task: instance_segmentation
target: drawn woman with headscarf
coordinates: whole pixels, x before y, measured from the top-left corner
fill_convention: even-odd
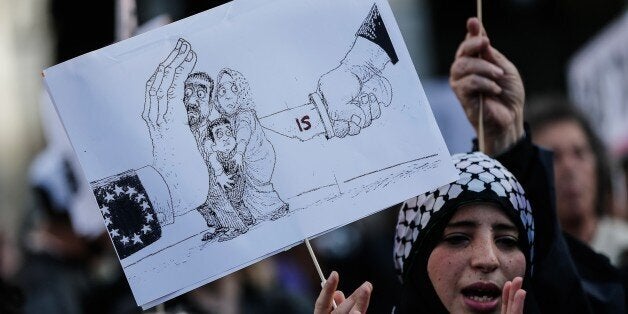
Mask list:
[[[236,164],[245,173],[245,183],[243,199],[244,203],[256,220],[276,219],[288,213],[288,205],[281,200],[270,181],[274,170],[276,156],[274,148],[266,136],[256,114],[248,83],[242,74],[237,71],[224,67],[217,76],[216,109],[230,121],[236,137],[236,151],[233,158]]]

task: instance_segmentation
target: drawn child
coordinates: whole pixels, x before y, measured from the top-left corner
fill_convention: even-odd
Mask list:
[[[234,157],[236,150],[236,139],[229,121],[226,118],[222,117],[212,121],[208,127],[208,135],[212,142],[212,151],[209,156],[208,160],[214,170],[218,181],[223,187],[227,197],[242,220],[248,225],[252,225],[256,223],[249,209],[244,205],[243,196],[245,181],[243,170],[237,166]]]
[[[288,205],[281,200],[270,181],[273,173],[276,159],[274,148],[266,137],[255,111],[249,85],[242,74],[234,70],[226,68],[219,72],[217,79],[216,108],[221,114],[230,120],[232,128],[235,134],[236,146],[233,158],[236,166],[242,170],[245,175],[245,183],[243,199],[245,205],[256,220],[276,219],[288,213]]]

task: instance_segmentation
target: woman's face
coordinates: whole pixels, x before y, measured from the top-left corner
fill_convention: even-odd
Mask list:
[[[237,107],[239,91],[238,86],[232,77],[228,74],[224,74],[221,78],[218,84],[217,93],[217,98],[218,104],[227,115],[231,115],[237,111],[238,107]]]
[[[503,212],[492,204],[478,203],[460,207],[445,228],[441,240],[433,250],[428,260],[427,268],[429,277],[439,298],[450,313],[499,313],[501,309],[501,291],[506,281],[512,280],[517,276],[523,277],[526,267],[525,256],[518,246],[519,240],[519,233],[517,228]]]

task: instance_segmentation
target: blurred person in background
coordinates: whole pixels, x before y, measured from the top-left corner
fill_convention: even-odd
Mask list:
[[[534,135],[533,139],[536,144],[553,151],[557,209],[559,221],[564,231],[570,235],[608,257],[613,265],[620,266],[620,258],[628,248],[628,225],[622,220],[611,216],[612,193],[609,161],[606,148],[594,132],[585,116],[564,98],[556,95],[545,95],[531,100],[526,112],[526,119],[529,123]]]
[[[35,200],[34,208],[27,217],[20,237],[23,248],[23,262],[15,280],[23,290],[25,296],[24,313],[136,313],[140,311],[135,304],[125,279],[117,265],[117,261],[106,234],[89,238],[75,232],[71,219],[70,206],[77,190],[77,181],[66,157],[60,151],[50,148],[40,153],[31,165],[29,180]]]
[[[292,288],[285,277],[280,274],[282,257],[281,255],[265,259],[255,264],[196,289],[165,303],[166,312],[180,313],[236,314],[241,313],[255,314],[274,313],[311,313],[313,295]]]

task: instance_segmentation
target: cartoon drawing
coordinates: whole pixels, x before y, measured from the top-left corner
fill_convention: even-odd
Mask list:
[[[213,143],[212,146],[213,153],[209,156],[209,160],[216,173],[217,178],[228,176],[227,183],[221,183],[229,200],[241,219],[248,225],[254,225],[256,222],[249,209],[245,206],[243,198],[245,185],[245,177],[243,172],[243,168],[238,166],[234,158],[236,151],[236,139],[230,123],[226,118],[222,117],[211,122],[209,126],[209,136]]]
[[[145,88],[144,104],[142,114],[142,118],[147,125],[152,146],[152,165],[163,177],[168,187],[173,191],[180,189],[180,179],[177,172],[173,170],[173,163],[181,163],[180,153],[177,149],[178,135],[176,131],[177,122],[175,118],[175,110],[171,110],[176,104],[180,102],[175,91],[183,88],[183,81],[191,71],[196,63],[196,55],[191,49],[191,45],[180,38],[175,48],[157,68],[147,82]],[[191,206],[186,199],[179,197],[177,193],[172,193],[173,212],[167,216],[174,215],[174,208],[187,208]]]
[[[233,159],[237,167],[242,168],[245,175],[244,190],[244,204],[249,209],[256,220],[276,219],[288,213],[288,205],[281,200],[270,181],[274,170],[276,157],[274,147],[267,138],[256,114],[249,84],[240,72],[226,68],[220,71],[217,78],[216,106],[219,112],[231,121],[232,129],[235,133],[236,145]]]
[[[206,233],[203,238],[204,241],[216,239],[220,241],[228,240],[245,232],[249,229],[238,214],[232,203],[228,199],[222,187],[226,186],[230,180],[221,168],[212,166],[210,156],[214,156],[212,146],[205,145],[207,141],[212,141],[212,136],[209,126],[211,122],[221,118],[213,103],[214,81],[209,75],[203,72],[196,72],[189,75],[185,80],[183,102],[186,109],[189,127],[195,139],[198,148],[208,168],[209,176],[209,189],[205,203],[196,208],[205,219],[208,226],[216,229]]]
[[[250,227],[264,221],[277,219],[289,213],[289,205],[280,198],[271,181],[275,167],[276,153],[272,144],[268,139],[257,115],[249,83],[241,73],[229,68],[221,69],[215,80],[205,72],[193,70],[197,61],[197,55],[188,41],[181,37],[172,51],[159,65],[146,83],[144,108],[142,117],[148,128],[153,150],[152,168],[160,174],[170,191],[179,189],[179,174],[172,170],[175,163],[181,162],[175,133],[177,105],[185,108],[187,124],[200,154],[206,165],[209,178],[207,196],[203,204],[189,204],[174,193],[169,193],[171,205],[159,214],[158,220],[162,225],[173,224],[177,207],[195,208],[205,220],[208,229],[203,236],[202,241],[223,241],[232,239],[248,231]],[[388,63],[398,63],[398,58],[377,7],[373,5],[368,15],[357,32],[352,46],[336,67],[321,76],[315,93],[310,94],[310,104],[286,111],[301,110],[306,106],[317,112],[296,121],[301,132],[315,126],[323,130],[319,133],[311,132],[309,138],[323,132],[328,138],[356,135],[382,115],[382,107],[388,107],[392,100],[392,86],[382,72]],[[263,118],[268,128],[274,121],[285,116],[286,110]]]
[[[392,87],[389,81],[382,73],[388,63],[396,64],[399,60],[389,35],[375,3],[366,18],[357,32],[353,44],[338,66],[321,76],[317,85],[317,91],[309,95],[310,103],[294,108],[282,111],[262,118],[264,127],[284,136],[308,140],[318,135],[323,134],[329,139],[336,137],[342,138],[348,135],[358,135],[361,129],[370,126],[373,120],[378,119],[381,115],[381,108],[389,106],[392,101]],[[292,121],[291,117],[302,117],[296,120],[296,124],[285,124],[286,120]],[[344,89],[337,89],[343,85]]]
[[[200,153],[206,163],[209,176],[209,188],[205,203],[195,208],[202,215],[210,229],[203,237],[204,241],[214,240],[223,241],[228,240],[248,231],[248,226],[264,220],[274,220],[288,213],[288,205],[282,201],[270,182],[275,165],[275,150],[266,137],[255,112],[248,82],[239,72],[229,69],[223,69],[217,76],[217,91],[214,96],[214,80],[205,72],[189,73],[181,85],[184,72],[192,72],[196,58],[189,42],[180,38],[177,45],[166,59],[159,66],[147,83],[147,99],[143,116],[148,126],[153,146],[154,163],[159,172],[163,171],[167,181],[175,181],[174,188],[176,188],[177,175],[168,170],[167,158],[177,153],[173,150],[162,146],[175,144],[168,139],[168,126],[171,120],[171,113],[175,111],[171,106],[176,105],[176,89],[183,85],[184,92],[182,102],[186,109],[187,121]],[[212,133],[210,125],[223,116],[231,121],[229,127],[235,145],[231,151],[214,151],[214,149],[228,149]],[[224,170],[224,162],[231,164],[229,173]],[[218,162],[218,158],[222,158],[223,163]],[[222,136],[225,130],[219,130]]]
[[[192,49],[190,43],[183,39],[179,39],[176,46],[162,63],[157,68],[146,84],[145,102],[142,116],[148,127],[153,149],[153,165],[163,176],[169,187],[176,190],[181,180],[176,172],[172,171],[174,163],[183,159],[177,154],[186,154],[177,150],[177,139],[174,131],[176,122],[174,118],[175,106],[185,105],[189,127],[201,155],[206,162],[210,152],[206,151],[204,143],[208,140],[207,128],[210,121],[219,117],[211,102],[214,85],[213,80],[205,73],[201,72],[191,73],[196,63],[196,54]],[[175,207],[196,208],[206,221],[207,225],[213,229],[204,236],[205,240],[219,236],[219,240],[227,240],[247,231],[247,226],[241,220],[218,184],[212,168],[208,165],[209,179],[209,189],[206,202],[202,205],[186,203],[186,200],[180,199],[173,200]],[[183,89],[183,100],[177,97]]]
[[[455,171],[420,84],[386,1],[317,0],[316,7],[300,1],[280,0],[252,6],[253,1],[237,1],[145,34],[45,70],[46,84],[95,196],[137,303],[147,308],[241,268],[295,244],[374,213],[399,201],[454,180]]]

